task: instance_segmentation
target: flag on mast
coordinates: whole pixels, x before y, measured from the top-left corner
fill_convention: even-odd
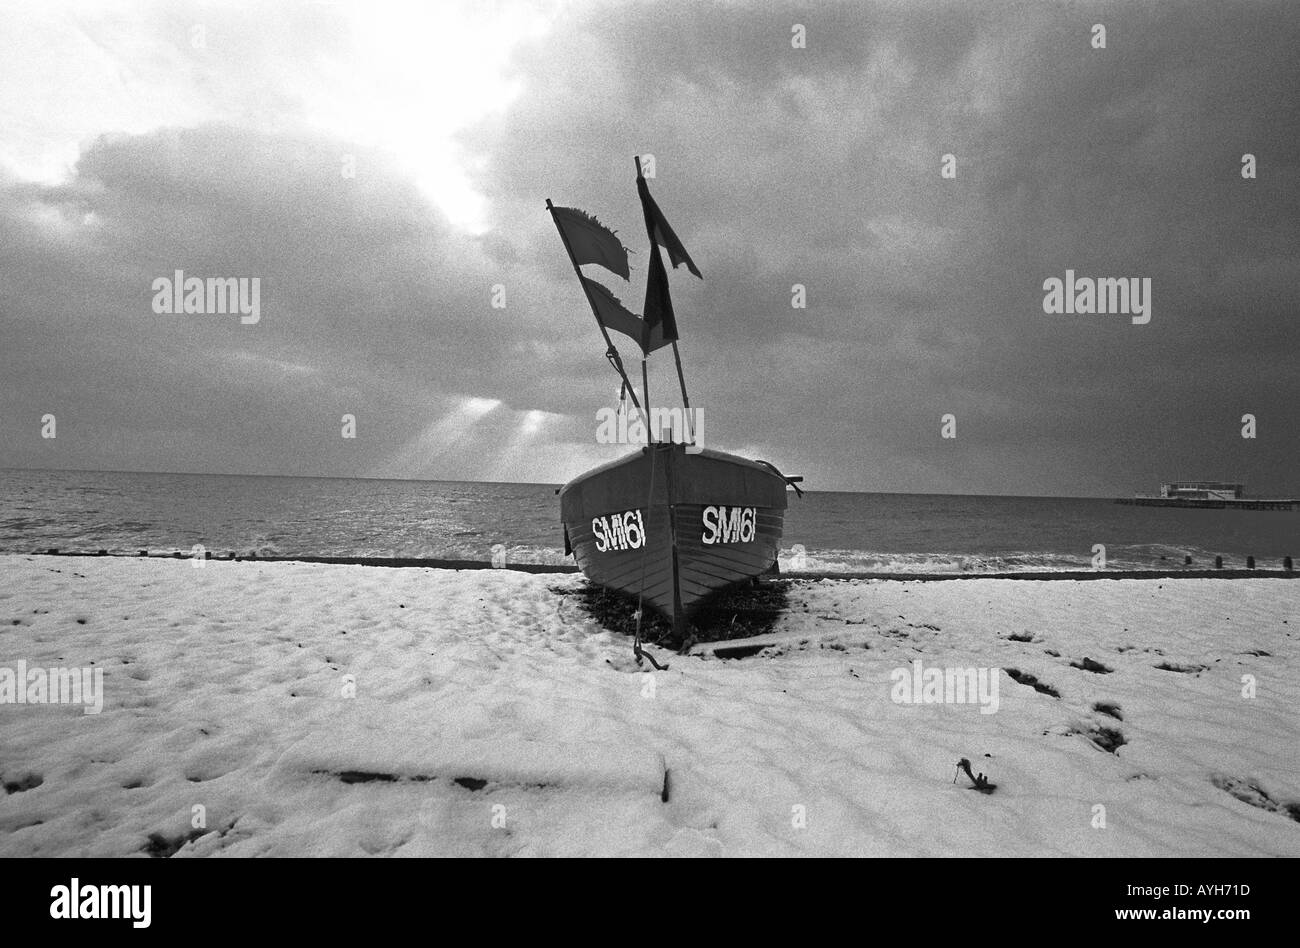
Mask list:
[[[665,336],[662,326],[650,326],[648,321],[630,311],[603,284],[583,276],[582,280],[586,288],[597,318],[606,328],[623,333],[636,341],[646,355],[672,341]]]
[[[651,246],[651,258],[647,282],[644,310],[644,330],[649,338],[649,333],[656,332],[667,341],[677,341],[679,337],[667,281],[667,276],[658,243]]]
[[[627,280],[629,276],[628,252],[614,232],[586,212],[576,208],[555,206],[550,208],[556,223],[566,238],[576,264],[598,264]]]
[[[605,285],[582,274],[579,265],[592,263],[600,265],[627,279],[629,275],[628,252],[614,233],[593,216],[578,208],[553,206],[548,200],[548,207],[565,244],[598,323],[606,330],[614,330],[633,338],[646,355],[672,341],[665,333],[662,318],[653,324],[627,309]]]
[[[643,208],[647,231],[651,241],[651,257],[647,283],[644,311],[645,330],[649,339],[651,333],[659,333],[665,341],[674,342],[679,339],[669,288],[666,269],[663,262],[660,247],[666,249],[674,268],[684,263],[692,274],[701,279],[702,275],[650,194],[638,160],[637,185]]]
[[[702,275],[665,218],[650,193],[645,178],[640,172],[638,164],[637,186],[646,218],[647,228],[653,244],[661,246],[667,250],[674,269],[684,263],[692,274],[702,280]]]

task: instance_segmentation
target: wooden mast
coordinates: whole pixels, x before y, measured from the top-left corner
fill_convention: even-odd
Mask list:
[[[692,429],[690,411],[690,405],[684,378],[677,340],[672,340],[672,348],[683,401],[683,423],[686,439],[689,443],[694,444],[694,433]]]
[[[665,483],[671,559],[672,591],[672,622],[674,638],[681,642],[685,640],[687,633],[685,611],[682,603],[678,544],[676,538],[676,506],[673,502],[674,488],[673,468],[677,453],[670,449],[665,454]],[[676,339],[672,340],[675,362],[684,402],[684,412],[689,406]],[[652,255],[655,251],[655,238],[653,224],[646,209],[643,205],[643,212]],[[638,154],[634,158],[638,179],[643,177],[640,158]],[[645,377],[645,361],[643,348],[643,382]],[[684,421],[684,425],[689,432],[689,421]],[[648,393],[645,399],[649,405]]]

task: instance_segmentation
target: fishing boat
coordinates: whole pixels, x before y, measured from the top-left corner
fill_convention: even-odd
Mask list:
[[[645,443],[628,455],[569,480],[559,491],[566,552],[592,582],[634,597],[668,617],[679,640],[687,638],[688,620],[712,593],[776,570],[789,487],[800,493],[798,477],[787,477],[769,462],[753,460],[703,447],[701,430],[689,402],[678,345],[678,333],[661,250],[666,251],[674,269],[683,264],[697,279],[703,277],[652,198],[638,157],[636,181],[651,249],[643,314],[631,313],[605,285],[583,274],[583,265],[597,265],[628,281],[628,252],[614,232],[582,210],[546,202],[606,343],[606,357],[621,379],[620,398],[631,398],[633,418],[640,418]],[[650,408],[647,356],[671,345],[682,397],[682,410],[673,409],[672,421],[685,420],[669,432],[658,424],[663,414]],[[642,351],[642,394],[639,400],[609,330],[631,337]]]

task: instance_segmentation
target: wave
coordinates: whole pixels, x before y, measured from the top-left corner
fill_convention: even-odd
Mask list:
[[[1104,569],[1118,571],[1214,567],[1216,554],[1205,550],[1156,544],[1109,547],[1104,563],[1094,562],[1092,555],[1045,551],[1009,551],[993,553],[940,551],[916,552],[791,547],[780,549],[778,560],[782,575],[841,573],[976,575]],[[458,560],[488,563],[501,556],[505,565],[573,566],[573,560],[561,548],[540,544],[488,544],[485,539],[470,540],[471,531],[463,531],[460,538],[442,538],[434,542],[402,542],[377,545],[340,541],[300,545],[287,536],[256,533],[239,542],[149,544],[126,538],[49,537],[41,543],[0,543],[0,553],[42,553],[54,547],[65,553],[98,553],[101,549],[112,555],[136,555],[144,548],[154,556],[193,556],[197,546],[219,559],[233,555],[284,558],[321,556],[347,558]],[[1223,556],[1224,568],[1245,568],[1245,556]]]
[[[953,574],[972,575],[1029,572],[1058,572],[1097,569],[1128,571],[1175,568],[1185,566],[1207,568],[1214,564],[1215,554],[1204,550],[1149,544],[1115,547],[1107,550],[1104,561],[1094,561],[1094,555],[1041,551],[1020,551],[993,553],[931,552],[904,553],[884,551],[845,550],[823,550],[800,548],[781,549],[778,560],[782,574],[817,573],[850,573]],[[1224,567],[1245,566],[1244,557],[1236,557],[1234,563],[1225,557]],[[1192,563],[1184,562],[1189,555]]]

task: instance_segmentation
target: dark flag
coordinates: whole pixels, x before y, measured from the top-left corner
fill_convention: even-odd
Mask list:
[[[648,334],[657,330],[665,341],[675,341],[679,339],[668,284],[666,270],[663,263],[659,246],[656,242],[651,248],[651,257],[648,277],[644,310],[645,329]],[[643,345],[647,352],[652,351]]]
[[[582,276],[582,281],[587,290],[598,320],[606,328],[620,332],[635,340],[646,355],[670,342],[660,325],[650,325],[649,321],[631,312],[603,284]]]
[[[574,259],[577,264],[599,264],[625,279],[629,278],[628,252],[616,235],[592,216],[577,208],[561,207],[551,207],[553,218],[564,236]]]
[[[663,247],[667,250],[674,269],[684,263],[692,274],[702,279],[702,275],[664,217],[650,193],[644,177],[638,173],[637,184],[646,220],[646,224],[652,243]]]
[[[701,274],[650,194],[638,161],[637,187],[642,203],[647,231],[651,241],[651,258],[648,276],[644,312],[647,333],[660,333],[665,341],[674,342],[679,339],[669,288],[666,269],[663,262],[660,247],[666,249],[674,269],[684,262],[692,274],[702,279]]]

